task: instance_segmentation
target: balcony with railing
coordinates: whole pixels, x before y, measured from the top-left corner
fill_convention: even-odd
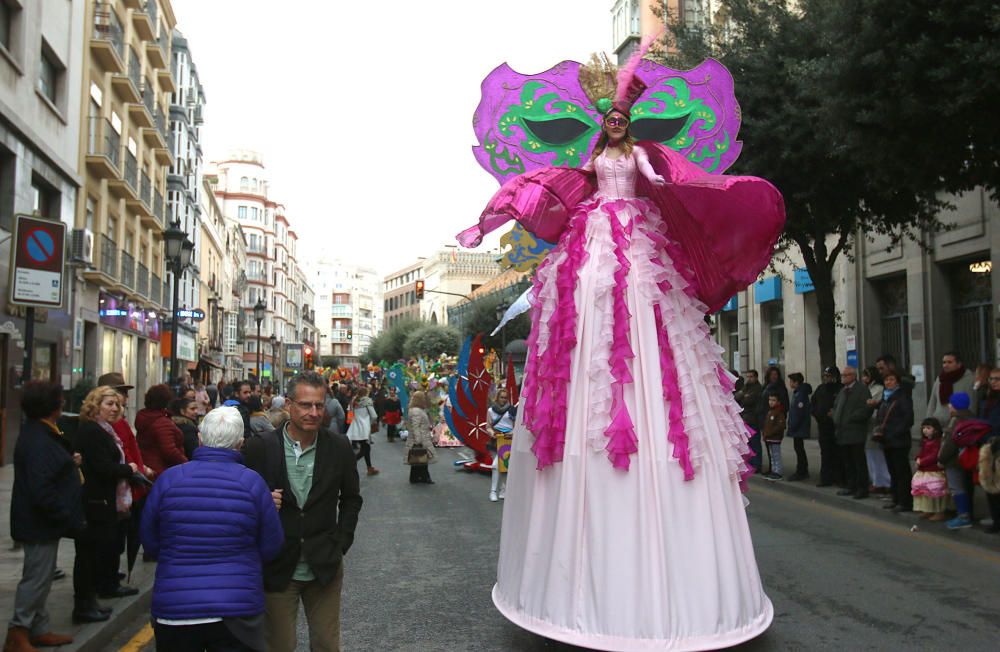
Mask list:
[[[119,177],[120,145],[120,135],[113,128],[110,120],[96,116],[88,118],[88,135],[86,161],[88,169],[96,176],[103,179],[113,179]]]
[[[164,200],[162,195],[159,190],[154,190],[153,211],[154,216],[162,228],[166,226],[164,219]]]
[[[123,174],[120,178],[108,179],[108,190],[116,196],[126,199],[132,208],[136,208],[138,201],[139,186],[138,181],[138,165],[137,160],[134,154],[126,148],[124,152]]]
[[[153,118],[154,96],[153,90],[149,87],[145,77],[140,76],[139,98],[134,102],[128,104],[129,116],[134,127],[143,128],[150,128],[154,126]]]
[[[158,69],[165,69],[168,63],[169,37],[164,26],[159,26],[160,34],[154,39],[146,42],[146,53],[152,67]]]
[[[161,165],[170,165],[172,162],[172,154],[167,137],[168,131],[168,126],[166,114],[159,106],[156,106],[153,116],[154,128],[150,129],[143,129],[142,132],[148,144],[154,148],[154,154]]]
[[[148,296],[149,292],[149,270],[144,264],[140,263],[137,265],[136,280],[136,290],[139,295],[144,296]]]
[[[157,77],[161,90],[166,93],[171,94],[177,92],[177,87],[175,81],[177,78],[177,67],[176,60],[170,56],[170,68],[160,68],[157,72]]]
[[[151,275],[150,286],[150,295],[149,295],[151,302],[158,305],[161,303],[162,289],[162,282],[159,276],[155,273]]]
[[[95,8],[93,29],[90,44],[92,54],[104,69],[113,73],[122,73],[125,69],[125,48],[124,31],[118,16],[110,2],[99,2]]]
[[[121,253],[121,273],[120,278],[122,285],[131,290],[135,290],[135,261],[133,256],[123,250]]]
[[[147,0],[141,6],[132,12],[132,16],[133,26],[138,36],[143,40],[152,40],[155,36],[155,22],[157,11],[155,0]]]
[[[118,279],[117,256],[117,247],[113,240],[106,235],[101,234],[101,246],[100,269],[103,274],[113,279]]]

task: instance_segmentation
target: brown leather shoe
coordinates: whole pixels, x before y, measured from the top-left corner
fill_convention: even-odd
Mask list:
[[[371,476],[379,474],[380,472],[377,468],[373,467],[369,467],[367,470],[367,475]]]
[[[937,512],[939,513],[934,513],[930,516],[929,516],[927,520],[934,522],[944,521],[948,520],[948,515],[944,512]]]
[[[43,647],[53,647],[57,646],[68,645],[73,642],[73,637],[68,635],[50,632],[29,639],[32,645]]]
[[[29,632],[27,628],[21,627],[10,627],[8,631],[7,637],[4,645],[3,652],[38,652],[37,648],[32,645],[29,639]]]

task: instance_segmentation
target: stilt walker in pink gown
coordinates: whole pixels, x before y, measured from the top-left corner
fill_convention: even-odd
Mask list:
[[[734,378],[722,367],[720,347],[712,339],[704,318],[751,282],[766,265],[785,219],[781,194],[764,179],[711,174],[689,160],[690,156],[657,142],[635,142],[630,133],[637,99],[647,90],[646,79],[665,68],[637,58],[619,72],[614,100],[593,100],[589,113],[599,113],[599,134],[591,157],[580,167],[537,167],[504,183],[475,226],[458,235],[462,245],[475,246],[485,234],[513,218],[536,237],[556,243],[537,270],[532,291],[532,331],[511,454],[494,601],[499,611],[519,626],[552,639],[599,650],[676,650],[715,649],[740,643],[765,631],[774,615],[758,574],[741,491],[748,468],[748,433],[732,395]],[[536,92],[538,75],[504,87]],[[566,62],[542,75],[567,76]],[[527,120],[521,124],[526,134],[539,120]],[[555,99],[537,98],[553,111]]]

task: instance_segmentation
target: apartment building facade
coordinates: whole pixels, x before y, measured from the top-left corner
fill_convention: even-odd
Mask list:
[[[25,309],[8,303],[8,278],[12,229],[16,214],[33,214],[65,224],[70,234],[74,225],[78,190],[84,182],[79,170],[81,120],[79,94],[85,68],[86,13],[84,3],[48,1],[5,3],[0,8],[0,279],[3,307],[0,317],[0,366],[5,370],[0,379],[0,464],[11,461],[21,418],[19,406],[19,383],[25,352]],[[28,377],[60,382],[67,387],[80,378],[82,351],[72,339],[75,311],[74,295],[77,267],[67,265],[61,307],[35,310],[32,362]]]
[[[424,258],[419,258],[417,261],[384,277],[382,290],[383,310],[383,325],[386,330],[399,322],[420,319],[420,303],[416,300],[415,284],[418,279],[423,279],[423,272]]]
[[[84,92],[77,96],[82,120],[79,167],[85,180],[76,211],[73,248],[86,264],[79,290],[79,317],[82,321],[82,367],[91,378],[117,370],[137,389],[131,396],[131,409],[149,386],[164,381],[169,347],[161,346],[164,316],[169,319],[171,292],[167,279],[162,235],[167,226],[165,200],[167,174],[173,161],[167,119],[170,95],[175,87],[170,67],[171,34],[176,22],[169,0],[132,0],[98,1],[86,1],[86,24],[90,45],[84,49]],[[194,338],[179,339],[179,357],[193,358]]]
[[[271,197],[269,176],[259,153],[249,150],[232,151],[226,159],[210,165],[214,192],[224,218],[238,223],[246,244],[245,287],[241,297],[243,344],[243,376],[258,375],[263,381],[273,381],[284,374],[279,369],[278,345],[303,344],[308,336],[311,345],[315,345],[315,327],[310,327],[313,308],[304,304],[309,293],[298,265],[297,251],[298,236],[286,215],[284,206]],[[253,309],[259,300],[265,308],[259,331]],[[256,369],[258,349],[260,353],[261,369]]]
[[[366,351],[372,340],[381,332],[383,323],[382,280],[373,268],[336,259],[319,258],[305,263],[309,280],[315,291],[316,324],[319,330],[319,355],[337,357],[345,364],[355,364]]]

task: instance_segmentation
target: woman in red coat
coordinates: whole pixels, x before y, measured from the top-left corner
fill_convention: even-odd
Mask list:
[[[135,421],[138,441],[143,461],[158,475],[168,468],[189,461],[184,452],[183,433],[172,420],[166,408],[174,397],[172,392],[166,384],[151,386],[144,398],[144,408],[137,413]]]

